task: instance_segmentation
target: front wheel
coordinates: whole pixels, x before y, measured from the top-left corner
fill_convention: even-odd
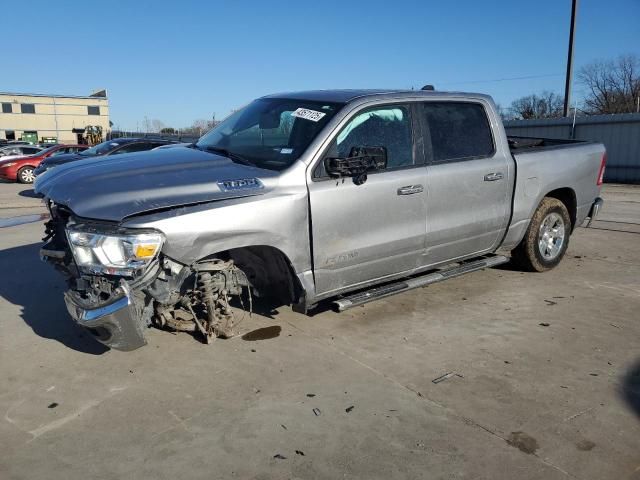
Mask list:
[[[565,205],[559,199],[545,197],[536,210],[522,241],[512,252],[512,261],[524,270],[540,272],[554,268],[563,258],[568,247],[570,233],[572,228],[569,214]]]
[[[28,184],[32,184],[35,179],[34,168],[29,166],[25,166],[19,170],[17,176],[17,180],[21,183]]]

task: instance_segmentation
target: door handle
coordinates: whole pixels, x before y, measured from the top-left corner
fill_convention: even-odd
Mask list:
[[[497,172],[493,173],[489,173],[484,176],[484,181],[495,181],[503,179],[504,175],[500,172]]]
[[[415,194],[423,192],[424,189],[422,185],[418,184],[419,185],[411,185],[405,186],[398,188],[397,193],[399,195],[408,195]]]

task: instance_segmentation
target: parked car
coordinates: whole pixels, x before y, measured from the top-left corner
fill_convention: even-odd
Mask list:
[[[87,145],[55,145],[44,149],[32,155],[24,156],[4,157],[0,158],[0,178],[27,184],[33,183],[35,178],[34,171],[44,159],[51,158],[59,155],[75,153],[88,149]]]
[[[181,143],[172,143],[164,145],[163,145],[153,148],[153,150],[165,149],[181,147],[187,147],[193,144],[193,142],[183,142]]]
[[[556,267],[566,253],[571,233],[588,218],[593,221],[604,202],[599,197],[605,166],[605,147],[591,142],[507,137],[493,100],[487,95],[420,91],[336,91],[293,93],[260,98],[226,119],[189,148],[166,149],[129,155],[127,159],[88,163],[82,168],[63,166],[36,180],[35,191],[44,194],[51,215],[41,256],[66,275],[70,287],[64,297],[70,315],[106,345],[126,351],[145,345],[144,330],[150,326],[194,332],[206,339],[234,334],[231,300],[250,309],[252,294],[269,297],[278,304],[292,304],[295,311],[307,312],[322,300],[331,298],[339,311],[400,292],[509,261],[501,252],[511,252],[511,261],[524,270],[540,272]]]
[[[7,160],[28,155],[32,155],[38,153],[44,149],[41,147],[31,145],[13,144],[8,144],[8,145],[0,147],[0,160]]]
[[[76,154],[61,155],[50,158],[42,162],[34,172],[36,176],[39,175],[52,168],[64,164],[106,156],[150,150],[159,146],[168,144],[172,142],[161,140],[153,140],[142,138],[120,138],[118,139],[103,142]]]

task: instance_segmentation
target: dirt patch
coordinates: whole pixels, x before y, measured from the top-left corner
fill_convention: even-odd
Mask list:
[[[512,432],[506,440],[507,443],[512,446],[517,448],[521,451],[528,454],[534,454],[539,447],[537,440],[529,435],[523,432]]]
[[[589,451],[593,449],[596,445],[595,443],[589,440],[582,440],[575,444],[579,451]]]

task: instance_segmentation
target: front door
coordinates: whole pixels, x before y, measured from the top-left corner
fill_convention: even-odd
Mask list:
[[[436,101],[422,103],[422,117],[425,127],[425,150],[428,158],[427,177],[428,200],[427,207],[427,247],[428,263],[432,265],[491,251],[498,245],[507,226],[511,203],[511,190],[513,183],[513,161],[509,154],[496,149],[485,107],[480,102],[452,102]]]
[[[370,173],[365,184],[356,185],[351,178],[329,178],[321,162],[313,173],[313,179],[309,184],[315,284],[317,296],[398,273],[410,271],[422,265],[425,245],[426,217],[426,198],[425,193],[426,171],[423,161],[423,151],[416,148],[412,106],[396,104],[372,107],[356,112],[333,140],[324,157],[347,157],[353,147],[372,146],[387,148],[387,169]]]

